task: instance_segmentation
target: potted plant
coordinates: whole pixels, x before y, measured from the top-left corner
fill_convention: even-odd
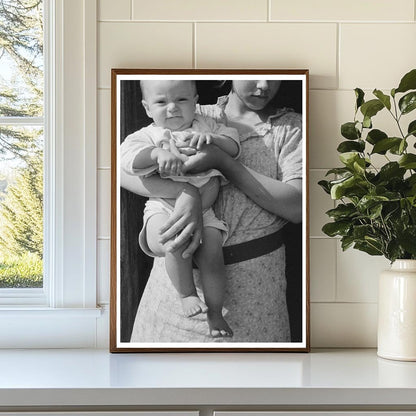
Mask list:
[[[405,360],[416,360],[416,156],[415,152],[416,120],[411,120],[411,114],[416,108],[416,69],[413,69],[402,78],[397,88],[393,88],[388,95],[377,88],[372,92],[373,96],[367,101],[363,89],[356,88],[355,114],[353,120],[341,125],[341,134],[345,140],[340,143],[337,149],[342,166],[328,171],[327,175],[334,175],[334,180],[323,180],[318,183],[337,203],[337,207],[326,212],[333,221],[324,225],[323,232],[332,237],[340,237],[342,249],[354,248],[372,255],[381,255],[391,261],[391,269],[382,273],[380,277],[379,296],[378,355],[387,358]],[[385,132],[373,126],[373,118],[380,112],[388,112],[394,121],[394,131]],[[385,159],[384,164],[376,163],[375,158]]]

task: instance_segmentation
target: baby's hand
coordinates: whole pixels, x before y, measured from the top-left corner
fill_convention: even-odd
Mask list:
[[[156,157],[156,161],[158,165],[160,176],[177,176],[181,175],[183,162],[181,159],[169,151],[158,147]]]
[[[199,151],[205,144],[209,144],[213,143],[213,139],[211,134],[209,133],[203,133],[195,132],[189,142],[190,146],[195,148]]]

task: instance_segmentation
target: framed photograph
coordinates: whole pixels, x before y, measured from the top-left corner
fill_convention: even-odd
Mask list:
[[[309,352],[309,320],[308,167],[308,70],[180,70],[112,69],[112,155],[110,352],[205,352],[274,351]]]

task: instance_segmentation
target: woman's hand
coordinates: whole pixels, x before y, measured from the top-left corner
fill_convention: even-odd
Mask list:
[[[182,257],[185,258],[191,257],[201,243],[202,231],[203,224],[202,221],[202,212],[201,197],[197,188],[189,185],[180,192],[176,199],[175,207],[169,219],[160,231],[160,242],[163,244],[167,243],[167,251],[174,251],[188,242],[190,242],[183,252]]]
[[[214,145],[203,145],[199,151],[194,155],[189,157],[187,161],[183,165],[183,172],[196,173],[200,173],[206,171],[210,169],[217,169],[221,171],[223,166],[227,159],[232,159],[229,155],[218,147]]]

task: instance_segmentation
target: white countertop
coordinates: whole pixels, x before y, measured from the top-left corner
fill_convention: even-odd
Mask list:
[[[104,350],[64,350],[0,350],[0,407],[33,406],[113,406],[194,405],[198,406],[215,405],[273,405],[277,406],[312,405],[405,405],[416,406],[416,363],[397,362],[378,358],[375,350],[316,350],[310,353],[220,353],[111,354]]]

